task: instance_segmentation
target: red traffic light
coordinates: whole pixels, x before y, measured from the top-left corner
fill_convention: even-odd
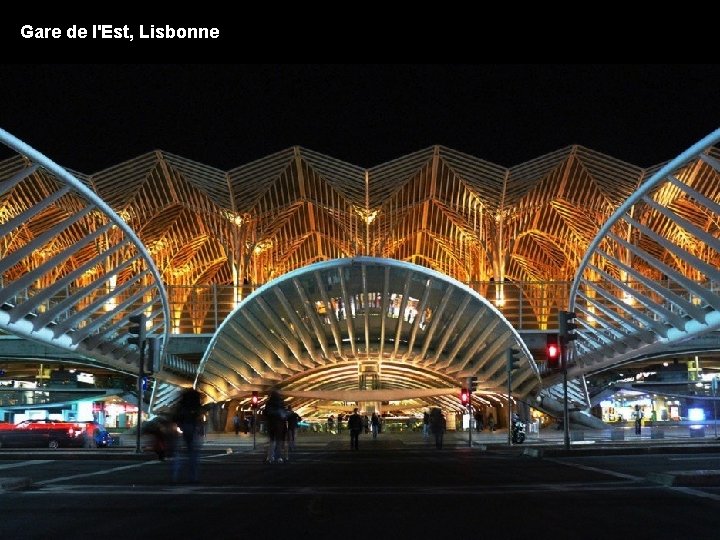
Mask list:
[[[462,404],[464,405],[468,405],[470,400],[470,395],[468,389],[464,388],[461,389],[460,399]]]
[[[546,356],[547,364],[548,368],[553,369],[558,369],[560,365],[560,355],[561,351],[557,334],[547,334],[546,352]]]
[[[251,404],[253,408],[257,408],[258,402],[259,402],[259,398],[258,391],[253,391],[252,394],[251,400]]]

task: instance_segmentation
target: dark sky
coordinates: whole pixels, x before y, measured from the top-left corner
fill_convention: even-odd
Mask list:
[[[444,145],[508,167],[571,144],[580,144],[644,167],[670,159],[720,125],[720,70],[717,66],[649,65],[449,65],[431,64],[395,65],[33,65],[3,65],[0,88],[0,126],[66,167],[90,173],[158,148],[225,170],[297,144],[367,168],[434,144]]]

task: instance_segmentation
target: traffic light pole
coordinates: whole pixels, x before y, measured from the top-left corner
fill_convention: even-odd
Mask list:
[[[145,343],[144,341],[140,344],[139,357],[138,386],[138,407],[136,431],[136,453],[141,453],[141,438],[143,393],[144,363],[145,360],[144,355]]]
[[[469,423],[469,429],[468,444],[471,449],[472,447],[472,438],[473,424],[473,420],[472,405],[468,405]]]
[[[568,311],[560,311],[558,315],[559,329],[559,338],[563,377],[563,391],[564,399],[563,414],[564,444],[565,450],[570,450],[569,417],[568,403],[567,374],[569,358],[569,346],[571,342],[577,338],[574,332],[577,328],[577,324],[573,322],[576,318],[576,313]]]
[[[567,356],[563,346],[562,360],[563,362],[563,391],[564,395],[563,418],[564,442],[564,446],[565,450],[570,450],[569,423],[568,397],[567,378]]]
[[[256,407],[253,407],[253,450],[257,449],[256,448],[256,431],[257,427]]]
[[[472,397],[472,378],[468,377],[466,382],[468,390],[468,404],[467,409],[469,416],[469,429],[468,444],[471,449],[472,446],[473,417],[471,395]]]
[[[508,445],[512,447],[512,415],[511,392],[511,387],[512,371],[508,369],[508,386],[507,391],[508,411],[507,415],[508,425]]]

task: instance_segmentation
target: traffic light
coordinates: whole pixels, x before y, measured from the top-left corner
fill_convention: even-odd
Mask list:
[[[561,352],[560,345],[557,334],[547,334],[546,351],[546,355],[547,367],[550,369],[559,369],[560,365]]]
[[[129,316],[130,326],[128,330],[132,336],[138,336],[128,338],[127,342],[137,346],[140,351],[144,345],[146,328],[145,321],[145,314],[140,314],[138,315]]]
[[[461,391],[460,396],[461,404],[464,406],[468,406],[470,402],[470,393],[468,389],[466,388],[462,388]]]
[[[507,370],[509,374],[510,373],[515,370],[519,368],[519,363],[520,359],[519,357],[520,353],[519,349],[509,348],[506,351]]]
[[[145,372],[151,375],[160,370],[160,346],[161,342],[159,338],[154,337],[147,338],[148,347]]]
[[[251,403],[251,407],[255,410],[258,406],[259,398],[258,391],[252,391]]]
[[[560,311],[559,316],[559,334],[563,344],[578,339],[575,331],[578,327],[576,322],[577,316],[575,312]]]

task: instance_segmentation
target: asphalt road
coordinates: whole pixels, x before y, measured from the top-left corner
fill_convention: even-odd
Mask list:
[[[0,477],[30,477],[30,488],[0,493],[0,538],[73,538],[77,535],[102,539],[171,538],[343,538],[594,538],[624,536],[635,538],[707,538],[717,536],[720,487],[665,487],[648,480],[648,474],[667,471],[720,469],[720,453],[670,453],[666,454],[595,456],[575,452],[572,456],[535,458],[522,455],[522,448],[488,447],[486,451],[451,443],[440,451],[420,441],[387,436],[375,442],[362,438],[359,452],[349,450],[345,440],[320,441],[300,447],[285,464],[263,464],[261,448],[208,445],[204,447],[198,483],[172,483],[169,463],[157,461],[150,454],[134,455],[129,451],[26,452],[22,456],[0,451]]]

